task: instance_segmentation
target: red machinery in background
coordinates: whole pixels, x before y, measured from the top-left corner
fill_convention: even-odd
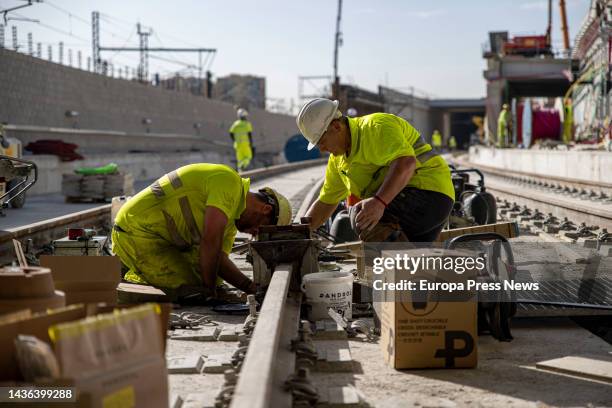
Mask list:
[[[514,36],[511,40],[503,43],[503,53],[506,55],[520,55],[530,57],[540,55],[553,55],[551,36],[552,26],[552,0],[548,0],[548,23],[545,35]],[[565,51],[569,52],[570,45],[566,11],[565,6],[565,0],[559,0],[559,5],[561,21],[561,27]]]
[[[552,50],[546,35],[534,35],[530,36],[515,36],[509,41],[503,44],[503,53],[506,55],[521,55],[525,56],[548,55],[552,55]]]

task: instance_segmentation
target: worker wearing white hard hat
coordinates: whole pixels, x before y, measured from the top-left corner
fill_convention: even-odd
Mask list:
[[[237,110],[237,115],[238,119],[233,123],[229,130],[230,136],[233,142],[233,146],[235,150],[237,166],[237,170],[240,171],[245,170],[249,165],[253,157],[252,136],[253,128],[251,123],[247,119],[248,113],[245,109],[241,108]]]
[[[216,285],[224,280],[246,293],[255,293],[255,285],[229,258],[237,231],[257,235],[260,225],[287,225],[291,223],[292,213],[290,204],[284,196],[269,187],[249,192],[250,182],[228,166],[217,164],[199,163],[181,167],[163,176],[125,203],[116,215],[112,234],[113,250],[128,270],[124,279],[129,282],[156,286],[179,300],[186,288],[214,297]]]
[[[391,114],[377,113],[355,118],[344,116],[338,108],[338,102],[322,98],[317,98],[305,104],[301,109],[296,120],[298,128],[309,142],[309,149],[317,146],[321,151],[330,153],[324,182],[318,198],[308,211],[307,216],[311,217],[311,228],[317,228],[333,214],[340,201],[347,199],[354,221],[354,228],[362,239],[383,241],[399,234],[382,235],[375,232],[377,226],[397,226],[396,231],[412,242],[430,242],[435,240],[450,214],[454,200],[454,190],[448,165],[406,120]]]
[[[356,117],[358,113],[356,109],[354,108],[348,108],[347,111],[347,116],[350,117]]]

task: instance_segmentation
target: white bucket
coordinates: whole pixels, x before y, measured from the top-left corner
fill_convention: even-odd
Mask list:
[[[330,318],[326,309],[331,308],[348,320],[352,319],[352,302],[353,276],[350,272],[319,272],[305,275],[302,282],[302,291],[305,293],[307,302],[311,307],[309,318],[312,321],[326,319]]]

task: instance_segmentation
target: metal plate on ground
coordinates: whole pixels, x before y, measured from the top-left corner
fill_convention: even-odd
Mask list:
[[[522,298],[534,300],[574,303],[581,303],[599,305],[610,307],[612,306],[612,280],[605,277],[598,277],[591,279],[569,279],[561,281],[547,281],[539,282],[540,286],[540,291],[517,291],[516,296],[520,299]],[[526,304],[519,303],[517,311],[517,317],[544,317],[612,315],[612,310],[608,310],[591,308],[581,308],[557,306]]]

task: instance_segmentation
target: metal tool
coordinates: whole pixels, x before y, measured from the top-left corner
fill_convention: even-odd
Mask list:
[[[516,272],[514,257],[510,244],[506,238],[496,233],[477,233],[462,235],[451,239],[445,244],[446,249],[455,249],[460,243],[475,242],[483,246],[483,241],[494,241],[485,248],[487,255],[487,266],[477,277],[478,281],[499,282],[504,279],[513,280]],[[510,320],[516,313],[517,307],[514,293],[502,289],[497,294],[497,300],[487,299],[478,303],[478,321],[479,331],[488,332],[496,339],[500,341],[509,341],[513,339],[510,328]]]

